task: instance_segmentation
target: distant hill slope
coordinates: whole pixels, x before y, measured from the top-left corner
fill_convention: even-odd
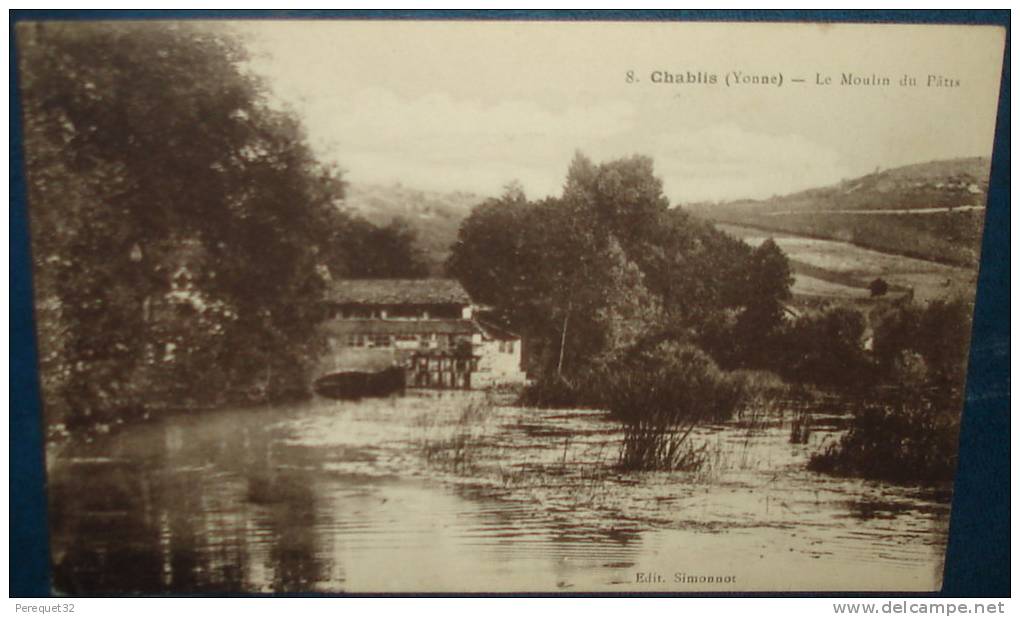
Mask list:
[[[347,186],[344,208],[377,225],[387,225],[395,218],[403,219],[416,233],[418,245],[429,263],[430,272],[434,275],[440,275],[451,245],[455,242],[460,224],[473,208],[484,200],[483,196],[466,192],[442,192],[418,190],[398,184],[382,185],[353,183]]]
[[[763,200],[745,200],[714,204],[698,203],[685,206],[691,211],[713,221],[851,242],[867,248],[947,263],[975,266],[979,258],[990,167],[989,158],[977,157],[935,161],[880,171],[834,185]]]

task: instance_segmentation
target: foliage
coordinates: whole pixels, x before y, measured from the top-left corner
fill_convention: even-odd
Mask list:
[[[487,398],[467,400],[454,410],[455,416],[451,421],[443,422],[433,414],[420,417],[417,422],[421,430],[419,441],[423,456],[428,463],[458,473],[473,471],[476,456],[481,447],[484,427],[494,410],[494,400]]]
[[[868,288],[872,297],[878,297],[886,295],[889,290],[889,285],[883,278],[876,278],[869,283]]]
[[[924,359],[928,367],[930,384],[942,390],[961,390],[965,384],[973,306],[970,302],[961,298],[947,300],[941,299],[928,303],[921,316],[920,330],[925,334],[915,342],[914,348]]]
[[[839,388],[859,388],[864,384],[872,383],[875,377],[872,362],[863,345],[866,326],[865,318],[859,311],[845,307],[832,307],[818,314],[805,315],[784,329],[775,350],[777,370],[781,376],[790,381]]]
[[[602,335],[602,352],[592,360],[596,364],[610,360],[618,351],[632,348],[651,332],[662,328],[663,309],[660,299],[645,286],[645,275],[633,261],[629,260],[619,243],[612,237],[608,240],[606,249],[607,269],[603,274],[605,282],[605,301],[595,310],[594,321],[599,327]]]
[[[476,208],[462,225],[447,266],[449,274],[460,280],[474,300],[493,308],[495,319],[525,336],[533,344],[532,357],[543,356],[545,367],[555,366],[563,324],[581,298],[570,298],[569,283],[580,276],[582,249],[582,235],[571,229],[573,223],[562,208],[552,201],[528,202],[517,192],[509,192],[502,197],[485,202]],[[574,328],[581,326],[575,316]]]
[[[728,348],[722,359],[735,366],[771,369],[779,331],[783,323],[784,309],[783,302],[791,297],[790,289],[793,282],[789,261],[771,237],[753,250],[749,257],[747,269],[742,282],[743,296],[741,302],[742,310],[736,316],[729,335],[730,339]]]
[[[874,356],[883,374],[890,380],[903,386],[927,385],[960,397],[965,382],[970,333],[971,303],[961,298],[934,300],[922,306],[912,303],[904,303],[889,308],[875,317]]]
[[[809,468],[830,473],[904,482],[951,480],[955,471],[958,435],[963,398],[971,308],[968,302],[957,299],[933,301],[922,307],[909,302],[890,307],[875,317],[874,355],[879,377],[888,383],[880,400],[859,402],[848,432],[843,438],[812,458]]]
[[[316,352],[314,329],[321,315],[319,299],[330,274],[350,276],[363,256],[350,249],[382,245],[387,254],[407,240],[400,230],[379,231],[389,244],[364,239],[377,232],[339,212],[344,183],[337,172],[316,162],[294,117],[269,101],[261,84],[241,68],[246,58],[243,48],[212,25],[149,22],[89,23],[20,23],[17,34],[29,197],[40,326],[50,417],[83,426],[114,420],[141,406],[213,405],[230,395],[278,396],[300,389],[304,361]]]
[[[721,421],[731,418],[748,393],[744,380],[724,372],[703,352],[692,346],[666,340],[649,348],[635,351],[604,375],[606,403],[613,416],[623,422],[625,435],[620,454],[620,465],[625,469],[694,469],[702,459],[699,450],[691,447],[687,440],[695,427],[703,422]]]
[[[542,374],[525,386],[518,396],[518,404],[529,407],[552,408],[580,408],[597,409],[606,407],[606,393],[607,383],[602,380],[603,372],[588,371],[568,379],[556,374]]]
[[[960,410],[948,400],[914,392],[907,395],[901,394],[894,399],[877,402],[862,402],[856,411],[849,430],[840,440],[812,457],[808,469],[839,475],[848,475],[899,482],[926,482],[951,481],[956,471]]]
[[[430,276],[443,276],[444,264],[456,239],[459,226],[472,209],[482,202],[485,198],[463,191],[445,192],[420,190],[405,186],[398,182],[389,184],[369,184],[362,182],[353,182],[345,188],[344,205],[347,211],[360,217],[377,226],[387,226],[396,218],[405,223],[414,233],[417,256],[427,269]]]
[[[342,251],[343,258],[338,264],[334,262],[336,274],[349,278],[425,278],[429,272],[426,258],[418,246],[418,235],[406,219],[396,217],[384,226],[376,226],[362,219],[353,219],[345,222],[346,233],[343,241],[338,244],[338,250]]]
[[[608,369],[603,379],[609,384],[606,388],[607,405],[613,416],[625,422],[651,422],[656,424],[671,425],[689,420],[722,421],[731,418],[746,394],[744,380],[733,374],[722,371],[708,355],[696,347],[678,341],[662,341],[646,348],[638,348]]]
[[[505,326],[526,336],[529,342],[529,371],[548,383],[541,388],[564,390],[558,381],[574,382],[640,341],[666,332],[683,337],[728,308],[737,309],[760,294],[747,294],[747,285],[789,290],[788,266],[784,277],[769,253],[752,262],[750,247],[680,210],[670,208],[649,158],[637,156],[597,165],[579,153],[570,164],[562,197],[531,203],[518,187],[510,187],[502,197],[482,203],[463,223],[447,264],[449,274],[459,279],[476,300],[493,307]],[[775,282],[760,281],[759,276],[771,276],[781,273]],[[544,380],[555,373],[557,380]]]
[[[772,238],[768,238],[751,252],[743,289],[747,297],[745,301],[747,309],[770,314],[777,324],[780,314],[780,303],[790,299],[792,295],[790,289],[793,283],[790,265],[785,255]]]

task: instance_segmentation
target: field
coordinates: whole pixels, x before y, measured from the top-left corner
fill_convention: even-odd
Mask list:
[[[916,301],[925,302],[936,298],[960,295],[972,296],[975,289],[977,272],[966,268],[951,266],[924,260],[874,251],[843,242],[810,238],[790,234],[776,233],[736,225],[718,224],[718,228],[756,247],[770,236],[790,259],[795,275],[794,294],[799,297],[865,300],[871,297],[866,285],[876,278],[881,278],[891,285],[891,294],[912,291]]]
[[[973,267],[978,263],[988,189],[989,163],[988,158],[962,158],[923,163],[880,171],[833,185],[760,200],[742,200],[719,203],[697,203],[685,205],[691,212],[719,223],[751,226],[780,234],[820,238],[853,243],[858,246],[950,265]]]

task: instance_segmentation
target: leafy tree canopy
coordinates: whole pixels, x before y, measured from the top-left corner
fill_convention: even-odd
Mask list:
[[[475,299],[492,306],[508,326],[528,336],[540,370],[578,372],[650,336],[691,338],[709,317],[725,310],[742,310],[754,298],[769,297],[775,302],[789,295],[789,267],[778,247],[753,254],[748,246],[682,211],[670,208],[650,158],[637,156],[597,165],[579,152],[570,164],[561,197],[531,203],[512,185],[502,197],[483,203],[464,221],[447,266],[450,274],[460,279]]]
[[[352,276],[379,251],[393,259],[371,275],[416,275],[410,235],[398,225],[381,231],[338,210],[345,186],[338,171],[316,161],[299,124],[288,111],[271,102],[261,82],[244,70],[245,49],[214,25],[153,23],[48,22],[19,24],[17,38],[26,161],[39,301],[43,353],[71,414],[81,420],[137,403],[146,382],[166,382],[168,373],[196,397],[206,389],[248,388],[254,384],[271,391],[295,386],[302,358],[310,352],[327,275]]]

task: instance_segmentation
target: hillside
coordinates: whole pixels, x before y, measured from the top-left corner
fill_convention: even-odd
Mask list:
[[[416,234],[418,244],[429,264],[430,272],[434,275],[442,274],[442,266],[449,253],[449,248],[456,240],[460,223],[470,212],[472,208],[483,201],[484,197],[472,193],[424,191],[406,187],[400,184],[381,185],[353,183],[347,186],[344,208],[354,214],[358,214],[375,225],[387,225],[395,218],[403,219]]]
[[[745,200],[712,204],[700,203],[685,206],[692,212],[714,221],[850,242],[866,248],[958,265],[973,266],[978,263],[990,164],[988,158],[965,158],[929,162],[881,171],[830,186],[763,200]]]

